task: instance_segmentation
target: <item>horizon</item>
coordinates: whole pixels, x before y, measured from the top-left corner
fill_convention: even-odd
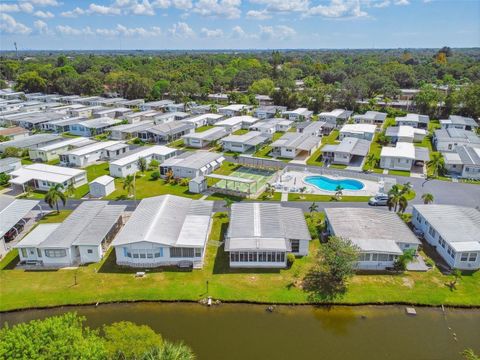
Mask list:
[[[304,50],[377,49],[427,49],[448,46],[454,48],[475,48],[480,46],[480,28],[477,23],[480,12],[480,1],[430,0],[88,0],[60,2],[56,0],[24,0],[0,1],[0,51],[15,51],[14,42],[20,51],[71,51],[104,50],[123,51],[146,50],[237,50],[300,49]]]

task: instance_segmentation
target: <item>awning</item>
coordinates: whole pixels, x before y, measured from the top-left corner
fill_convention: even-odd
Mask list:
[[[420,147],[415,147],[415,160],[420,161],[428,161],[430,160],[428,148]]]

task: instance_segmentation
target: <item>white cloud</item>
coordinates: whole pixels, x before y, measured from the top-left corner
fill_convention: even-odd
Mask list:
[[[384,8],[390,6],[390,0],[386,0],[381,2],[377,2],[371,5],[374,7],[377,8]]]
[[[61,35],[72,36],[77,36],[94,35],[95,33],[88,25],[87,27],[80,29],[74,28],[67,25],[58,25],[56,28],[57,33]]]
[[[251,3],[261,4],[262,5],[266,5],[266,10],[273,12],[297,12],[306,11],[310,4],[310,0],[250,0]]]
[[[16,12],[20,11],[19,6],[16,4],[12,4],[0,3],[0,11],[1,13]]]
[[[195,5],[194,12],[203,16],[224,17],[230,19],[239,18],[241,14],[240,6],[241,4],[241,0],[199,0]]]
[[[120,15],[121,13],[120,9],[112,6],[106,6],[100,5],[93,3],[91,3],[88,8],[87,12],[90,13],[94,14],[107,15]]]
[[[34,27],[37,31],[39,34],[44,35],[52,33],[49,31],[47,23],[41,20],[36,20],[34,23]]]
[[[194,32],[190,26],[184,22],[179,22],[175,24],[168,30],[171,35],[175,37],[182,38],[191,38],[195,37],[195,33]]]
[[[211,38],[218,38],[223,36],[223,30],[219,29],[213,29],[203,28],[201,29],[201,33],[204,37]]]
[[[79,16],[84,14],[85,12],[84,10],[78,7],[76,7],[76,8],[70,11],[66,11],[61,13],[61,16],[64,17],[71,18],[75,18]]]
[[[166,9],[170,7],[172,3],[171,2],[170,0],[155,0],[152,2],[152,6],[156,7],[154,8],[159,8]]]
[[[310,8],[306,14],[308,16],[320,16],[328,18],[351,18],[364,17],[369,15],[361,10],[360,1],[358,0],[331,0],[329,5],[319,5]]]
[[[232,37],[235,38],[245,38],[247,35],[243,29],[239,26],[236,26],[232,28]]]
[[[32,29],[23,24],[16,21],[13,17],[9,15],[4,13],[0,13],[0,33],[11,34],[16,34],[25,35],[31,33]]]
[[[260,26],[260,35],[262,38],[269,39],[276,39],[283,40],[291,38],[296,35],[296,31],[294,29],[284,25],[280,25],[276,26]]]
[[[60,5],[58,1],[56,0],[26,0],[27,1],[32,4],[36,6],[56,6]],[[26,1],[24,0],[22,0],[22,1]]]
[[[262,20],[269,19],[273,16],[265,9],[260,11],[252,10],[248,11],[247,14],[247,18],[259,20]]]
[[[193,7],[192,0],[172,0],[172,6],[178,9],[183,10],[187,10],[192,8]]]
[[[409,5],[410,3],[410,1],[408,0],[395,0],[394,3],[396,5],[400,5],[404,6],[405,5]]]
[[[116,30],[117,31],[119,35],[131,37],[136,37],[136,36],[140,37],[155,36],[161,35],[161,29],[158,27],[153,27],[149,29],[141,28],[143,27],[133,28],[129,28],[122,25],[118,24]]]
[[[0,3],[0,12],[2,13],[21,12],[30,13],[32,12],[34,8],[32,4],[28,3],[24,2],[26,3],[11,4],[5,3]]]
[[[25,3],[19,3],[19,7],[20,11],[27,13],[32,13],[34,9],[33,5],[32,4],[28,2],[23,2]]]
[[[152,6],[148,0],[143,0],[142,3],[135,3],[132,7],[132,13],[136,15],[146,15],[151,16],[155,15],[155,12]]]
[[[43,11],[39,10],[34,13],[34,16],[45,19],[49,19],[54,17],[55,16],[52,12],[48,11]]]

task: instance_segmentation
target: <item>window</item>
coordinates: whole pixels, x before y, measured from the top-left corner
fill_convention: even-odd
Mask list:
[[[173,258],[190,258],[194,257],[194,249],[192,248],[177,248],[173,247],[171,248],[170,249],[170,257]]]
[[[87,252],[88,254],[92,254],[93,252],[93,250],[92,249],[88,249]]]
[[[471,262],[475,262],[477,259],[477,253],[471,253],[470,252],[468,261]]]
[[[40,249],[37,248],[37,255],[38,257],[42,257],[42,253]]]
[[[461,257],[460,261],[464,262],[468,260],[468,253],[461,253]]]
[[[195,248],[195,250],[194,248],[195,252],[194,256],[197,257],[201,257],[202,255],[202,249],[200,248]]]
[[[294,253],[298,253],[299,251],[299,240],[291,240],[291,244],[292,252]]]
[[[22,257],[27,257],[27,250],[25,248],[21,248]]]
[[[66,250],[64,249],[49,249],[45,250],[45,255],[48,257],[52,258],[56,258],[65,257],[66,255]]]

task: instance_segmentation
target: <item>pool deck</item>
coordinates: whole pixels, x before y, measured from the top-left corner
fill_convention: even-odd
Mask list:
[[[290,171],[284,174],[283,174],[277,185],[277,190],[283,192],[290,192],[294,193],[299,192],[299,188],[306,187],[305,193],[308,194],[333,195],[336,191],[331,191],[323,190],[311,184],[307,183],[304,179],[310,176],[323,176],[327,178],[339,180],[347,178],[344,177],[340,177],[329,175],[320,175],[308,172]],[[380,187],[377,182],[362,179],[358,179],[352,176],[348,178],[359,181],[364,184],[364,188],[360,190],[343,190],[343,195],[350,196],[372,196],[378,193]]]

